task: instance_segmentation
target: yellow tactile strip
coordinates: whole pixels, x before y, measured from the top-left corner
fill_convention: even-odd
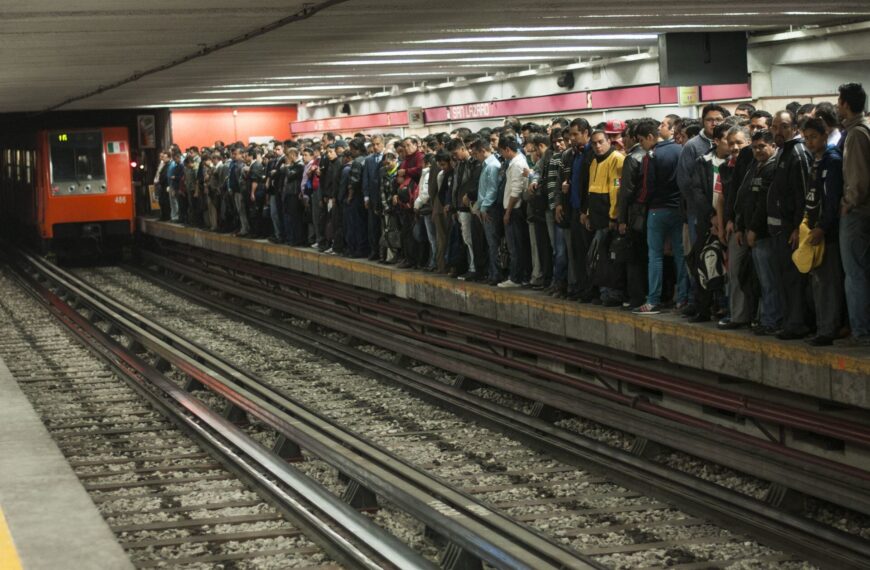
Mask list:
[[[0,570],[22,570],[21,563],[2,509],[0,507]]]

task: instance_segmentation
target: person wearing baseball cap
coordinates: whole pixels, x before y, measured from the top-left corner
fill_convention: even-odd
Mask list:
[[[622,135],[626,128],[626,122],[617,118],[606,121],[604,131],[608,138],[612,147],[622,153],[625,151]]]

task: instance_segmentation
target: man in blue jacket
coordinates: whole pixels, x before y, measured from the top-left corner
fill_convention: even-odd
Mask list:
[[[380,135],[374,135],[371,140],[371,152],[366,158],[363,166],[361,183],[364,205],[366,211],[368,242],[371,246],[370,261],[379,259],[378,246],[381,237],[380,168],[383,156],[384,142]]]
[[[170,205],[170,221],[176,223],[180,223],[179,195],[181,191],[181,187],[184,174],[184,168],[182,164],[182,157],[181,152],[177,150],[173,150],[171,159],[167,166],[167,179],[169,191]]]
[[[842,155],[836,146],[827,144],[828,135],[825,122],[819,118],[811,118],[803,124],[803,135],[806,148],[813,155],[814,161],[805,202],[805,218],[811,230],[810,243],[814,245],[824,242],[825,250],[821,265],[811,271],[811,279],[817,326],[816,336],[806,341],[813,346],[829,346],[837,337],[841,328],[844,305],[843,271],[838,241],[840,203],[843,191]]]
[[[637,138],[646,153],[641,168],[641,188],[638,200],[647,205],[648,283],[647,302],[631,312],[640,315],[652,315],[661,313],[660,307],[664,273],[663,268],[665,243],[669,238],[677,274],[676,309],[681,310],[686,306],[688,291],[682,237],[682,217],[680,213],[680,188],[677,183],[677,171],[682,149],[672,139],[660,140],[657,124],[644,122],[636,127]]]

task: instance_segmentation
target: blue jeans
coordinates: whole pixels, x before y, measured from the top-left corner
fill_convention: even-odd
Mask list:
[[[172,222],[179,222],[180,219],[179,206],[178,190],[170,188],[169,190],[170,218]]]
[[[843,268],[845,272],[845,293],[851,331],[853,337],[870,337],[870,218],[858,213],[850,212],[840,219],[839,239]]]
[[[285,231],[283,221],[283,205],[282,196],[279,194],[269,195],[269,204],[270,216],[272,221],[274,238],[279,241],[284,241]]]
[[[775,329],[781,327],[783,316],[782,300],[783,296],[776,269],[776,253],[773,238],[758,239],[752,251],[753,262],[761,285],[761,315],[760,322],[762,326]]]
[[[555,236],[554,245],[554,282],[558,284],[568,283],[569,277],[568,242],[570,232],[570,228],[563,228],[555,224],[554,231]],[[576,283],[571,284],[576,286]]]
[[[696,303],[696,294],[698,286],[696,276],[687,270],[685,273],[686,277],[685,279],[688,292],[688,302],[692,303]],[[698,238],[697,226],[698,220],[696,215],[690,212],[687,216],[687,223],[689,239],[689,242],[693,248]]]
[[[687,300],[688,279],[685,265],[682,238],[682,220],[678,209],[650,209],[647,220],[648,268],[648,294],[647,303],[654,305],[660,304],[663,279],[664,246],[667,239],[670,239],[672,252],[676,268],[676,290],[675,300],[681,303]]]

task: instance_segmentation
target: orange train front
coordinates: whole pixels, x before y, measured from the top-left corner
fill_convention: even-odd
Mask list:
[[[60,252],[91,247],[99,253],[116,254],[132,234],[134,225],[134,208],[128,132],[123,126],[102,128],[38,131],[25,148],[3,149],[3,202],[5,213],[24,226],[24,232],[37,239],[41,246]]]

